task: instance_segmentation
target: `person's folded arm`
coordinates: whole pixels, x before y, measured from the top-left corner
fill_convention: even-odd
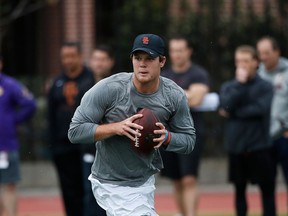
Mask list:
[[[219,108],[223,108],[226,112],[231,113],[233,113],[237,107],[238,107],[242,97],[247,93],[245,84],[242,84],[236,81],[229,81],[231,82],[224,83],[222,87],[221,88],[219,95],[220,103]]]
[[[240,107],[238,107],[234,114],[236,117],[243,118],[260,117],[270,112],[271,103],[273,95],[273,91],[272,87],[268,82],[266,85],[262,85],[260,90],[259,91],[261,94],[258,95],[253,102],[245,105],[245,104]]]

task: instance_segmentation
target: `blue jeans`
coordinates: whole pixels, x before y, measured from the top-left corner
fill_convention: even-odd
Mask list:
[[[282,169],[286,185],[288,188],[288,139],[283,137],[280,138],[274,141],[273,146],[273,152],[275,157],[276,163],[276,164],[280,164],[280,165]]]

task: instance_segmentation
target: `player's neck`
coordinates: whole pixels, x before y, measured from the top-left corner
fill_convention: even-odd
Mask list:
[[[188,61],[183,64],[181,64],[175,65],[177,64],[172,65],[172,68],[175,73],[184,73],[191,67],[192,63],[191,61]]]
[[[148,82],[145,82],[147,83],[137,81],[137,79],[133,79],[133,83],[135,88],[137,91],[138,92],[142,94],[150,94],[155,93],[158,89],[160,84],[160,80],[159,78],[152,81]]]

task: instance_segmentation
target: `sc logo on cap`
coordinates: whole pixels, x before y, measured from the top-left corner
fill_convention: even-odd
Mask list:
[[[146,36],[144,36],[142,40],[142,43],[145,44],[149,44],[149,38]]]

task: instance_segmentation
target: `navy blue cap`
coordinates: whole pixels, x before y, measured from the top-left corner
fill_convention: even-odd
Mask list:
[[[132,54],[137,51],[143,51],[147,53],[154,58],[158,57],[158,56],[166,54],[165,53],[165,46],[164,42],[162,38],[154,34],[140,34],[135,38],[131,54]]]

